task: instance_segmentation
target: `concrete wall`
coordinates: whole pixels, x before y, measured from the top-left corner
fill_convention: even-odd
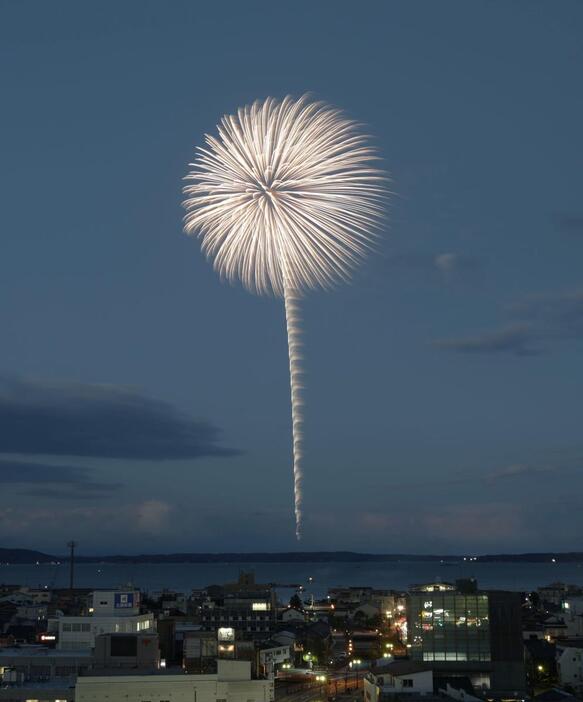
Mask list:
[[[57,648],[64,650],[78,650],[94,648],[95,642],[95,637],[101,634],[114,633],[155,633],[154,615],[150,614],[143,614],[134,616],[114,617],[101,616],[97,617],[61,617],[52,621],[56,623],[58,630],[58,639]]]
[[[146,701],[151,702],[269,702],[273,700],[273,682],[266,680],[237,680],[221,681],[218,675],[148,675],[144,676],[96,677],[78,678],[76,689],[76,702],[142,702]]]

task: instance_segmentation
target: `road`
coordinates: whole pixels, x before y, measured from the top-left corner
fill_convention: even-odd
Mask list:
[[[275,699],[279,702],[308,702],[312,700],[329,700],[341,697],[348,702],[349,698],[355,697],[360,701],[362,697],[363,677],[365,671],[359,671],[358,675],[351,670],[347,671],[340,671],[323,672],[327,679],[325,683],[318,682],[312,679],[304,681],[277,679],[275,687]]]

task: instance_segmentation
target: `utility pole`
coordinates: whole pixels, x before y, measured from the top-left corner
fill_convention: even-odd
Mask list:
[[[75,549],[78,544],[73,540],[66,543],[70,550],[70,573],[69,588],[72,595],[74,587],[74,555]]]

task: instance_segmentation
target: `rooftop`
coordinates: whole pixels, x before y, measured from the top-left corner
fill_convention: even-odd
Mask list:
[[[409,674],[430,671],[430,668],[415,661],[409,660],[399,660],[381,664],[374,669],[374,674],[389,674],[396,677]]]
[[[32,645],[26,646],[6,648],[0,648],[0,657],[24,657],[47,658],[92,658],[92,651],[88,649],[72,650],[62,650]]]

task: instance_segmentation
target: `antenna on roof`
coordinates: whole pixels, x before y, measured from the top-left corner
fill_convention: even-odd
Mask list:
[[[70,550],[70,555],[69,584],[69,588],[72,594],[74,587],[74,555],[75,549],[78,543],[72,540],[66,543]]]

